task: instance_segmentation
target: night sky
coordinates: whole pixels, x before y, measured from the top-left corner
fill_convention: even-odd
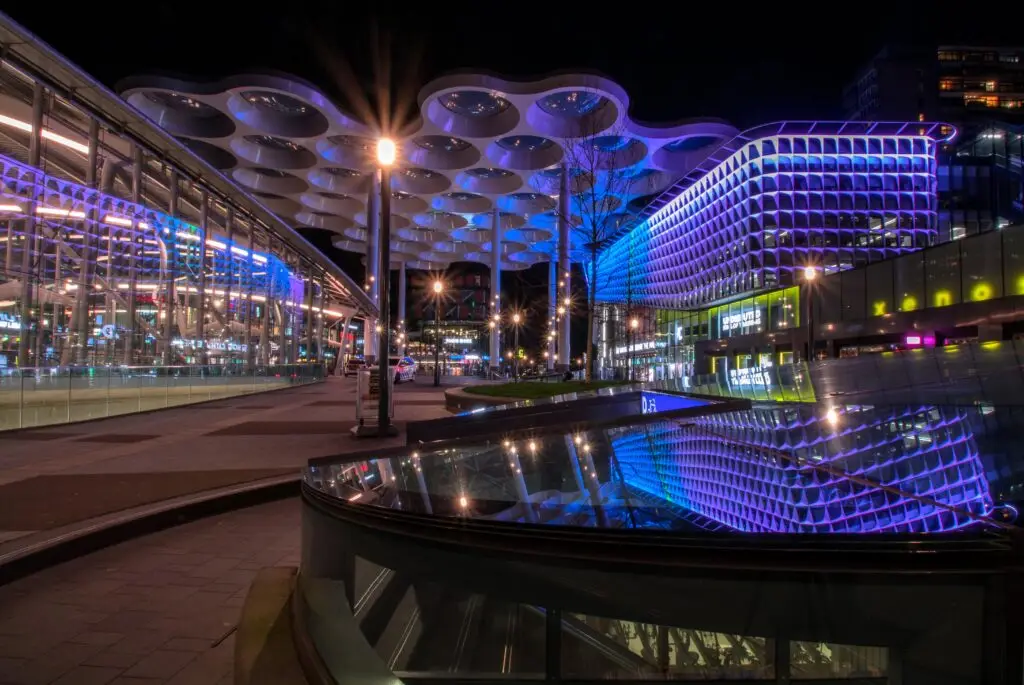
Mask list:
[[[890,2],[750,3],[700,3],[494,2],[311,2],[249,3],[208,1],[204,2],[110,2],[57,9],[49,2],[22,2],[4,10],[108,86],[136,74],[159,73],[211,80],[242,71],[282,71],[309,81],[349,109],[369,93],[372,107],[392,110],[392,121],[407,118],[421,86],[436,76],[457,69],[493,71],[509,77],[536,77],[558,70],[597,71],[620,83],[631,97],[631,117],[640,121],[665,123],[701,116],[722,117],[742,128],[774,120],[838,117],[843,86],[866,60],[887,43],[1014,45],[1024,42],[1024,23],[1019,3]],[[506,280],[505,294],[515,300],[543,299],[547,267],[540,265]],[[361,282],[359,259],[332,249],[327,235],[312,238]],[[379,108],[382,86],[390,93],[390,108]]]

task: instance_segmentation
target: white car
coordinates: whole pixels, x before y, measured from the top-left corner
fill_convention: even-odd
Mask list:
[[[397,384],[404,381],[413,381],[416,370],[416,361],[408,357],[391,356],[389,362],[389,366],[395,371],[394,382]]]

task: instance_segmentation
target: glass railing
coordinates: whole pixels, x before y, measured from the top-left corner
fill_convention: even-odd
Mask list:
[[[1002,625],[986,625],[980,610],[966,615],[956,607],[1007,601],[1001,590],[985,584],[1015,562],[1024,460],[1019,457],[1024,407],[984,404],[875,404],[831,398],[814,402],[756,402],[747,410],[698,412],[679,419],[639,413],[629,425],[567,422],[561,432],[522,431],[496,412],[492,433],[475,439],[312,460],[304,474],[304,525],[308,525],[299,584],[311,639],[341,683],[352,667],[339,661],[361,633],[362,658],[406,682],[437,681],[751,680],[773,682],[1003,682],[981,676],[981,645],[998,638]],[[939,617],[956,617],[942,636],[933,629]]]
[[[68,423],[149,411],[318,382],[325,378],[324,367],[318,364],[285,364],[247,367],[212,366],[88,366],[0,369],[0,431]]]

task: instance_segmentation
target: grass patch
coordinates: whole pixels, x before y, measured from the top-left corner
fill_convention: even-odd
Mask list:
[[[601,380],[588,383],[581,381],[543,382],[536,382],[526,381],[518,383],[508,383],[493,385],[474,385],[463,388],[465,392],[472,394],[491,397],[504,397],[520,399],[536,399],[576,392],[584,392],[613,386],[626,385],[624,381]]]

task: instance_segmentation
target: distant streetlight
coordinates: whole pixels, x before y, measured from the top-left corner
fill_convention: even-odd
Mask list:
[[[639,321],[637,318],[633,318],[630,323],[630,327],[634,330],[638,329],[639,325]]]
[[[805,280],[810,282],[815,280],[817,276],[817,270],[812,266],[806,266],[803,271],[803,275]]]
[[[514,366],[515,382],[518,382],[519,378],[518,370],[519,368],[518,342],[519,326],[523,318],[519,312],[515,312],[512,317],[514,332],[514,341],[513,346],[515,351]]]
[[[433,387],[439,387],[440,383],[440,375],[439,356],[441,341],[440,325],[441,321],[441,298],[444,288],[443,283],[439,280],[435,280],[433,284],[433,290],[435,294],[435,360]]]

